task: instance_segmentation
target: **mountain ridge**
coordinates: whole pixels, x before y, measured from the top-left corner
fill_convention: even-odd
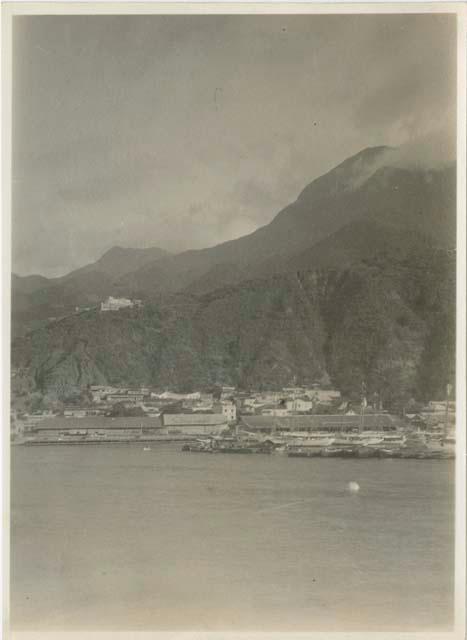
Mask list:
[[[31,370],[31,389],[56,399],[95,381],[145,383],[184,389],[216,383],[268,386],[287,385],[294,378],[305,381],[327,377],[345,393],[355,392],[355,383],[365,377],[371,386],[388,388],[387,402],[394,405],[409,394],[438,393],[453,375],[455,311],[455,258],[450,252],[455,246],[456,216],[456,178],[454,165],[435,169],[407,168],[384,162],[389,149],[380,147],[356,154],[305,187],[294,202],[287,206],[268,224],[249,235],[210,248],[150,259],[134,270],[125,265],[121,276],[114,278],[111,270],[89,268],[55,286],[13,296],[14,326],[33,331],[14,342],[13,362]],[[143,309],[106,314],[91,310],[75,315],[75,305],[96,307],[107,294],[143,298]],[[109,258],[122,261],[117,248]]]

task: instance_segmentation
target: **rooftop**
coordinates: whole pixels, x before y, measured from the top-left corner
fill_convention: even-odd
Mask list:
[[[197,412],[193,414],[164,414],[163,419],[163,424],[166,426],[186,426],[190,425],[197,426],[217,426],[226,424],[226,417],[221,414],[201,414]]]
[[[125,417],[113,418],[101,416],[77,418],[64,418],[60,417],[54,418],[46,418],[39,423],[37,428],[52,430],[77,429],[90,429],[94,428],[103,429],[134,429],[161,428],[161,423],[160,418],[138,417]]]
[[[249,427],[255,429],[267,428],[286,429],[290,429],[298,431],[302,429],[318,429],[324,427],[329,427],[359,428],[361,423],[361,415],[350,415],[334,414],[332,415],[301,415],[281,417],[265,416],[251,415],[253,416],[242,417],[243,423]],[[393,427],[398,427],[401,423],[397,417],[384,413],[364,415],[364,429],[375,429]]]

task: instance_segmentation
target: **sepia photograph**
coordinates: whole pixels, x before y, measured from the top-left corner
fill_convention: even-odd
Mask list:
[[[267,5],[45,4],[4,3],[4,113],[4,252],[4,405],[4,630],[6,638],[86,637],[88,633],[194,634],[201,639],[217,633],[256,634],[379,634],[457,639],[465,638],[465,356],[465,298],[460,298],[465,272],[465,168],[465,82],[465,8],[461,5]]]

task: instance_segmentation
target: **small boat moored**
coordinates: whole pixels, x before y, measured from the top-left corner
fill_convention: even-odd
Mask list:
[[[337,447],[329,446],[331,447],[326,447],[321,450],[321,456],[324,457],[342,457],[344,454],[344,449]]]

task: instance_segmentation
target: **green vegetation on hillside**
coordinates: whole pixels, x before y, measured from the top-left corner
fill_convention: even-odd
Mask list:
[[[326,269],[277,275],[267,280],[247,281],[238,286],[225,287],[201,296],[173,295],[160,297],[141,309],[128,309],[107,313],[93,311],[53,323],[15,342],[13,348],[13,366],[30,371],[30,392],[39,393],[52,400],[65,398],[91,384],[152,385],[186,391],[221,384],[232,384],[242,388],[277,388],[293,381],[308,383],[329,376],[332,383],[348,396],[358,393],[362,380],[366,381],[369,393],[378,393],[386,406],[398,407],[412,398],[441,397],[447,381],[454,381],[455,260],[445,251],[429,251],[398,262],[383,258],[363,262],[341,271]]]

